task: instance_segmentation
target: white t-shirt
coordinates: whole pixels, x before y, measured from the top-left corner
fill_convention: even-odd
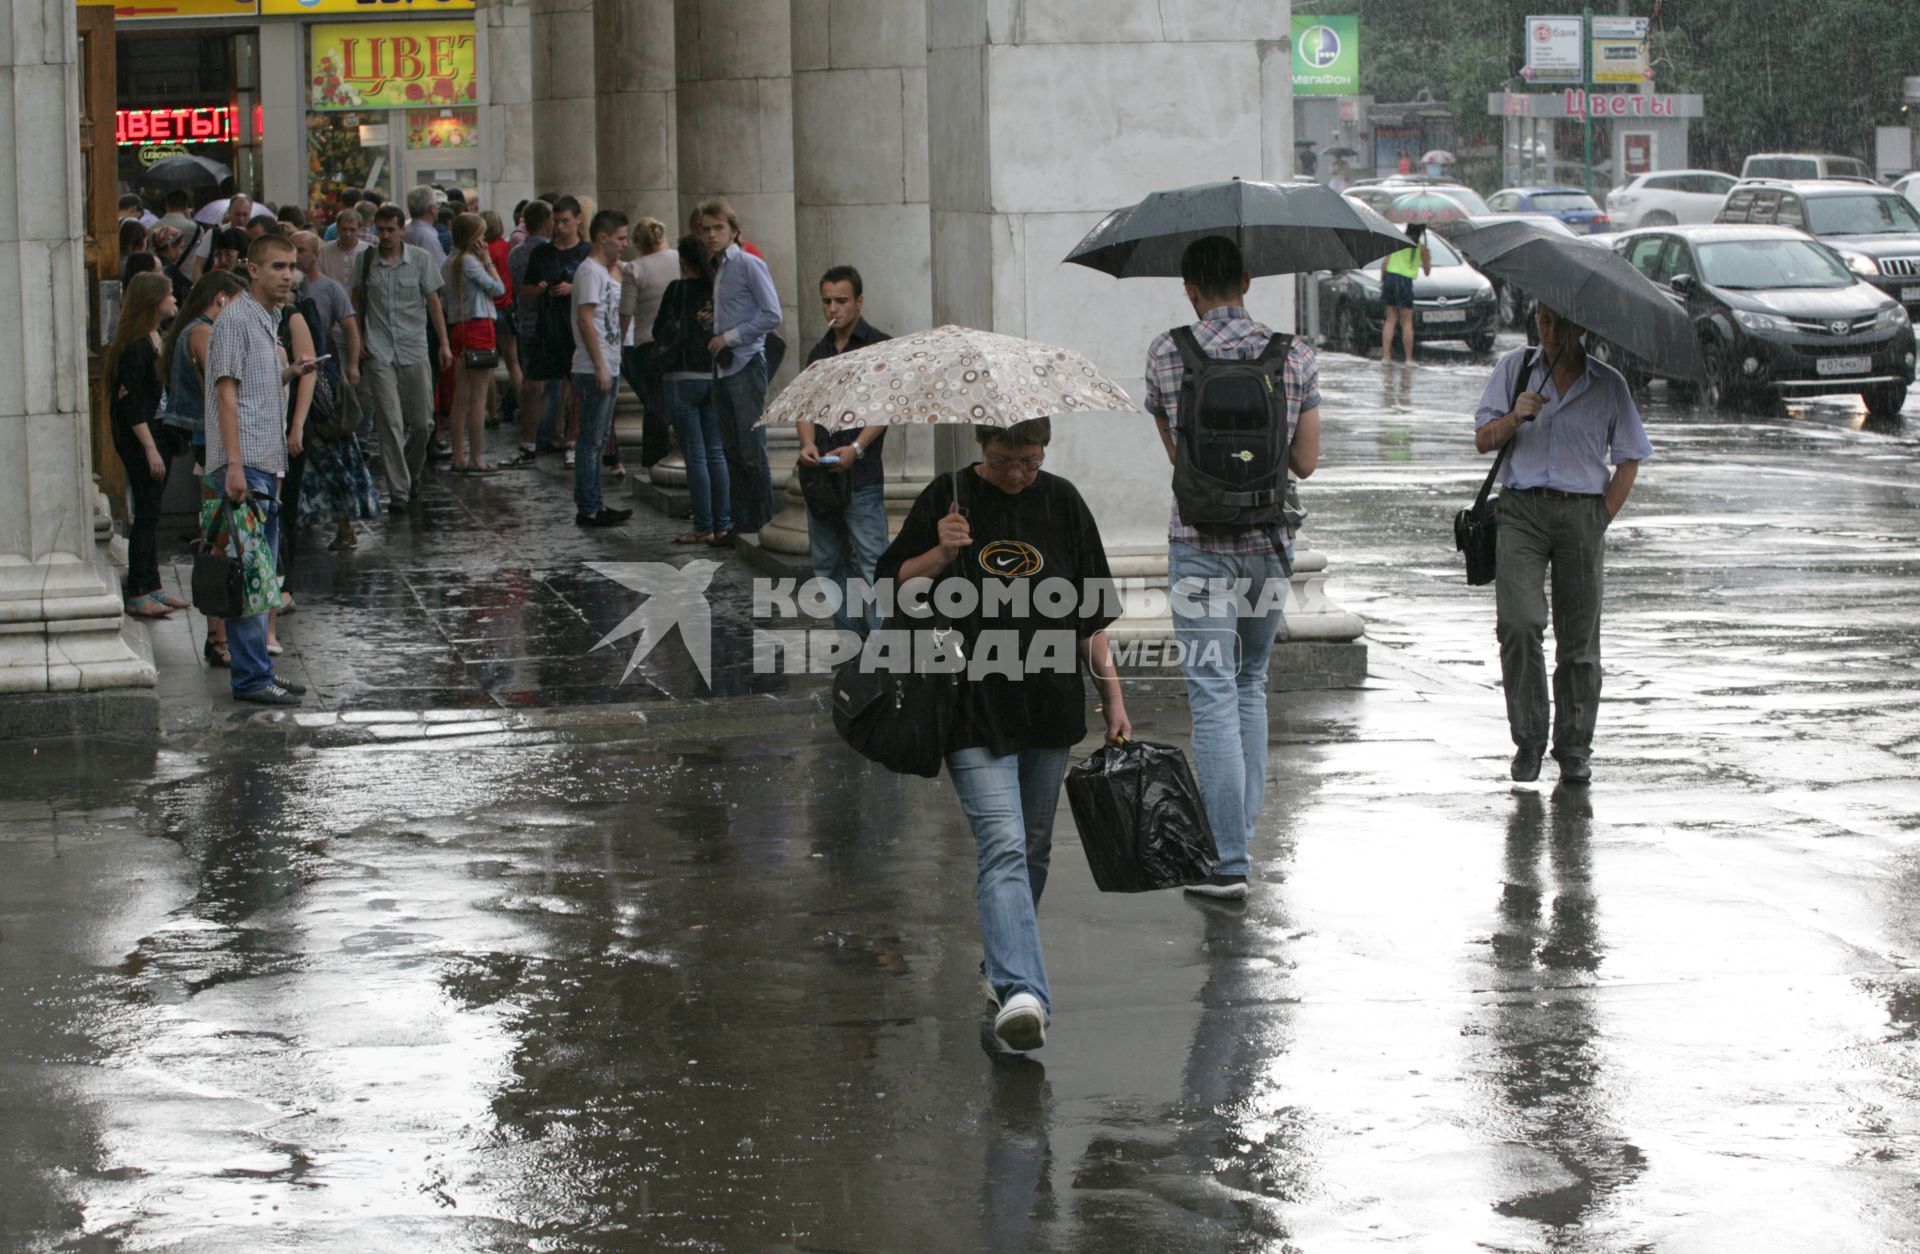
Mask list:
[[[592,375],[598,369],[581,336],[579,324],[579,312],[583,306],[594,305],[593,324],[600,342],[600,361],[611,374],[618,375],[620,363],[619,309],[621,286],[617,268],[612,273],[591,256],[582,260],[572,279],[570,323],[576,347],[571,369],[574,373]]]

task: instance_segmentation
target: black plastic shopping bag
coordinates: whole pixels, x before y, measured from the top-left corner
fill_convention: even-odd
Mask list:
[[[1218,853],[1194,776],[1182,751],[1175,746],[1129,741],[1099,749],[1068,772],[1065,789],[1096,886],[1104,892],[1137,892],[1180,887],[1205,880],[1218,868]]]

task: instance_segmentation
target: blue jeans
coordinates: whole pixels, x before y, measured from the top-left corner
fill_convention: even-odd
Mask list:
[[[1219,874],[1244,876],[1250,872],[1249,847],[1263,804],[1267,745],[1267,670],[1272,644],[1282,624],[1285,577],[1276,554],[1219,555],[1176,541],[1170,545],[1169,575],[1175,636],[1182,646],[1192,721],[1192,743],[1196,776],[1221,859]],[[1272,607],[1262,614],[1234,614],[1233,581],[1244,581],[1245,609],[1257,605],[1267,584],[1276,583]]]
[[[877,608],[870,603],[856,621],[845,599],[849,580],[859,579],[870,587],[875,580],[877,564],[888,545],[887,520],[882,482],[855,488],[843,516],[827,520],[809,511],[809,536],[812,567],[816,577],[836,583],[842,590],[843,600],[833,619],[838,630],[857,632],[863,639],[880,624]]]
[[[607,393],[599,392],[596,377],[590,374],[574,374],[573,385],[580,402],[579,430],[574,470],[574,493],[577,510],[583,514],[597,514],[604,506],[601,490],[601,451],[607,442],[618,397],[617,375]]]
[[[230,674],[231,691],[236,694],[255,692],[273,683],[272,660],[267,651],[268,615],[264,613],[226,621],[227,640],[231,659]],[[277,495],[278,481],[274,473],[248,468],[244,471],[254,506],[264,511],[265,543],[268,552],[277,556],[279,549],[280,516]],[[209,474],[216,491],[223,491],[224,468],[217,468],[218,475]]]
[[[726,532],[732,528],[730,482],[726,457],[715,408],[713,380],[706,378],[668,380],[665,384],[667,408],[681,447],[687,471],[693,528],[702,532]]]
[[[977,895],[987,979],[1002,1002],[1019,992],[1033,993],[1050,1014],[1051,1004],[1038,931],[1037,910],[1048,874],[1054,816],[1068,762],[1068,749],[1033,748],[997,758],[985,747],[955,750],[945,760],[956,793],[973,830],[978,850]]]
[[[733,374],[719,378],[715,385],[716,409],[727,461],[737,530],[755,534],[771,520],[777,510],[768,458],[765,429],[756,426],[764,410],[768,379],[765,355],[757,355]]]

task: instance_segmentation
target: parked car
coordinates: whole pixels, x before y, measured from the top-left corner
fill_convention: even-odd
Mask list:
[[[1897,413],[1904,404],[1915,371],[1915,337],[1905,307],[1851,272],[1832,249],[1789,227],[1745,225],[1696,225],[1641,229],[1616,236],[1612,246],[1689,316],[1699,336],[1707,370],[1706,401],[1716,408],[1732,408],[1745,397],[1794,398],[1833,393],[1858,393],[1876,416]],[[1637,386],[1648,378],[1645,365],[1602,341],[1593,345],[1594,354],[1619,369]]]
[[[1739,176],[1742,180],[1763,178],[1789,180],[1811,180],[1840,179],[1871,183],[1876,182],[1865,162],[1854,158],[1828,154],[1798,153],[1757,153],[1746,157]]]
[[[1464,231],[1490,225],[1519,221],[1530,222],[1545,230],[1604,248],[1607,239],[1577,233],[1558,217],[1549,214],[1529,213],[1501,214],[1477,214],[1455,221],[1436,224],[1433,229],[1451,239]],[[1521,327],[1526,323],[1528,308],[1526,299],[1512,286],[1489,276],[1494,288],[1499,324],[1511,327]]]
[[[1906,175],[1892,183],[1892,189],[1903,195],[1920,208],[1920,171]]]
[[[1624,186],[1608,192],[1605,204],[1618,229],[1626,230],[1647,226],[1710,223],[1737,181],[1733,176],[1711,170],[1670,170],[1633,176]]]
[[[1910,315],[1920,316],[1920,210],[1894,190],[1847,181],[1785,182],[1765,180],[1740,183],[1729,195],[1715,222],[1779,225],[1795,228],[1817,237],[1839,253],[1847,267],[1905,305]]]
[[[1393,198],[1411,191],[1432,191],[1447,195],[1459,201],[1469,213],[1480,214],[1490,212],[1486,201],[1473,189],[1452,179],[1418,175],[1396,175],[1358,182],[1348,189],[1349,193],[1365,191],[1370,188],[1386,189],[1384,193],[1374,193],[1373,200],[1384,194],[1387,204]]]
[[[1613,228],[1612,218],[1587,193],[1578,188],[1558,186],[1504,188],[1488,198],[1487,203],[1493,213],[1533,213],[1548,214],[1558,218],[1578,234],[1597,234],[1610,232]]]
[[[1416,342],[1456,340],[1465,342],[1471,351],[1483,353],[1493,349],[1495,334],[1495,298],[1490,280],[1472,268],[1436,231],[1426,233],[1432,272],[1414,278]],[[1379,345],[1384,324],[1381,282],[1384,260],[1376,260],[1363,268],[1318,274],[1321,318],[1329,345],[1363,356]]]

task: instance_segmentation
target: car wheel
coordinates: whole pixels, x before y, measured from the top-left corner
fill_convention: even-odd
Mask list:
[[[1503,284],[1498,287],[1498,315],[1502,324],[1509,327],[1520,327],[1525,318],[1524,299],[1519,291],[1510,284]]]
[[[1862,395],[1869,414],[1878,417],[1896,417],[1905,405],[1908,393],[1908,384],[1883,384],[1864,389]]]
[[[1730,411],[1736,408],[1738,398],[1733,361],[1723,346],[1715,341],[1708,341],[1703,353],[1707,376],[1702,398],[1709,408],[1719,411]]]
[[[1638,225],[1643,227],[1670,226],[1677,224],[1677,218],[1669,212],[1658,210],[1654,210],[1646,214]]]
[[[1631,391],[1637,394],[1645,392],[1648,378],[1635,366],[1633,356],[1608,340],[1595,337],[1590,347],[1591,356],[1621,373]]]

